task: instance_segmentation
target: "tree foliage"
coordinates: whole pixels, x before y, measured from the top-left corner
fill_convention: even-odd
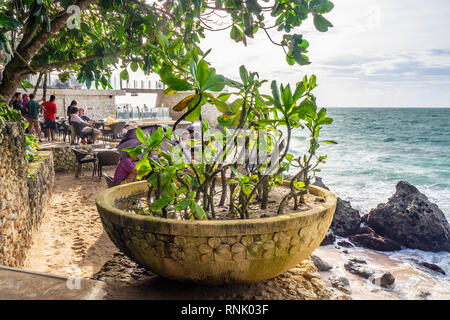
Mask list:
[[[137,0],[11,0],[0,2],[0,49],[4,49],[8,57],[2,83],[0,83],[0,93],[9,98],[14,92],[25,75],[54,70],[76,72],[79,81],[91,86],[106,88],[110,87],[108,80],[114,68],[122,69],[121,78],[125,80],[130,76],[126,70],[128,66],[134,71],[140,69],[145,73],[160,72],[162,63],[161,41],[169,41],[176,49],[176,53],[182,60],[184,55],[195,50],[201,55],[198,45],[207,30],[230,30],[230,38],[247,45],[248,38],[253,38],[256,32],[265,32],[270,41],[284,49],[288,64],[308,64],[307,49],[309,45],[302,35],[297,33],[297,29],[308,16],[313,16],[314,24],[319,31],[326,31],[332,24],[322,15],[333,9],[333,4],[327,0],[245,0],[196,0],[192,1],[184,0],[151,1]],[[270,35],[270,29],[277,29],[281,40],[277,43]],[[72,4],[81,9],[79,22],[73,14]]]

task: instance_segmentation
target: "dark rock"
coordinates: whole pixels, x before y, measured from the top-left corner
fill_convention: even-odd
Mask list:
[[[338,198],[337,201],[336,211],[335,211],[331,226],[335,234],[344,237],[351,235],[356,234],[360,227],[361,219],[359,211],[351,207],[350,202]]]
[[[385,288],[391,286],[395,281],[395,277],[389,272],[383,272],[383,273],[376,275],[372,277],[372,283],[380,286]]]
[[[336,238],[334,234],[332,229],[329,229],[325,237],[320,245],[323,246],[327,245],[332,244],[334,243]]]
[[[351,243],[345,240],[342,240],[337,243],[338,245],[343,247],[348,248],[354,247],[355,246]]]
[[[435,264],[430,263],[423,261],[414,261],[418,264],[424,267],[434,271],[440,273],[444,275],[446,275],[446,273],[442,268]]]
[[[382,237],[377,235],[373,233],[369,233],[365,234],[360,234],[348,237],[350,238],[348,239],[359,246],[370,249],[380,251],[392,251],[401,250],[401,246],[397,243],[387,238]]]
[[[333,267],[328,263],[324,261],[319,257],[311,254],[311,256],[310,257],[313,262],[319,271],[328,271],[332,269]]]
[[[361,264],[367,264],[367,261],[364,260],[356,257],[350,257],[349,260],[350,261]]]
[[[361,219],[359,211],[351,207],[350,202],[337,198],[337,204],[332,223],[331,228],[336,235],[344,237],[355,234],[359,228]],[[321,177],[316,177],[313,185],[321,187],[325,189],[330,190],[323,182]]]
[[[359,230],[355,233],[358,234],[375,234],[375,231],[371,228],[367,226],[363,226],[359,228]]]
[[[387,203],[379,204],[376,208],[371,210],[366,219],[369,226],[375,230],[377,234],[391,239],[406,247],[428,251],[445,251],[450,252],[450,226],[443,213],[436,204],[430,202],[427,197],[423,194],[414,186],[401,180],[396,187],[396,191]]]
[[[363,214],[365,215],[361,216],[361,223],[367,223],[368,218],[368,214]]]
[[[367,265],[362,264],[353,262],[354,261],[350,261],[345,264],[344,263],[344,268],[349,272],[353,274],[355,274],[367,279],[376,273],[375,272],[375,271],[367,266]]]
[[[426,291],[420,291],[417,295],[418,298],[422,300],[427,300],[430,295],[431,297],[431,293]]]
[[[330,190],[323,182],[322,178],[318,177],[315,177],[315,183],[314,181],[313,185],[323,188],[327,190]]]
[[[350,284],[348,279],[344,277],[334,276],[333,276],[329,278],[329,280],[332,286],[333,287],[347,294],[351,294],[351,290],[349,288]]]

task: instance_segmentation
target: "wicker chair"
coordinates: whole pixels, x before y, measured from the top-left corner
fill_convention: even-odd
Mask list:
[[[103,173],[103,177],[104,177],[108,187],[109,188],[116,186],[115,182],[114,181],[113,177],[112,177],[108,175]]]
[[[101,180],[102,172],[102,167],[105,166],[117,166],[120,160],[120,153],[117,151],[110,150],[112,151],[102,151],[97,153],[97,168],[99,177]]]
[[[75,130],[75,137],[79,137],[82,140],[90,136],[93,137],[93,133],[92,129],[90,132],[82,132],[82,130],[84,127],[84,125],[80,123],[71,121],[73,122],[70,123],[72,124]]]
[[[123,129],[126,124],[126,122],[118,122],[111,124],[110,127],[112,131],[112,135],[114,139],[117,139],[122,137],[122,133]]]
[[[76,157],[78,164],[77,172],[76,173],[76,177],[79,177],[81,174],[82,165],[88,163],[93,163],[94,167],[92,175],[92,177],[94,176],[97,170],[97,157],[94,155],[89,153],[84,150],[78,149],[73,148],[72,150],[74,153]]]

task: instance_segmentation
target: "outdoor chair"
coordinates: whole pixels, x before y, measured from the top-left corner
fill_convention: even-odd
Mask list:
[[[64,120],[56,120],[56,128],[55,133],[57,134],[58,138],[59,140],[61,136],[61,132],[64,132],[63,124]]]
[[[105,166],[115,166],[119,163],[120,159],[120,153],[117,151],[110,150],[112,151],[102,151],[97,153],[97,168],[99,177],[101,180],[102,171],[102,167]]]
[[[66,138],[68,135],[69,142],[70,144],[71,140],[71,129],[70,125],[65,121],[67,120],[63,120],[60,127],[60,133],[62,130],[63,134],[63,141],[66,142]]]
[[[75,137],[79,137],[82,140],[90,136],[94,137],[93,136],[93,132],[91,129],[91,131],[86,133],[81,131],[85,127],[81,123],[75,122],[70,123],[72,124],[75,130]]]
[[[114,139],[117,139],[122,137],[122,133],[124,126],[125,128],[126,122],[117,122],[112,124],[111,123],[110,127],[112,131],[112,135]]]
[[[103,138],[108,138],[108,137],[112,138],[113,134],[113,131],[110,129],[105,129],[105,128],[103,123],[103,128],[101,129],[102,135]],[[104,142],[107,140],[103,139],[104,141]]]
[[[103,177],[104,177],[108,187],[109,188],[116,186],[115,182],[114,181],[113,177],[112,177],[108,175],[103,173]]]
[[[93,171],[92,176],[93,177],[97,170],[97,158],[95,155],[91,154],[84,150],[78,149],[72,149],[76,157],[78,164],[76,175],[78,178],[81,174],[82,165],[88,163],[93,163],[94,167]]]
[[[95,128],[101,130],[103,129],[104,123],[102,122],[96,122],[94,125]]]

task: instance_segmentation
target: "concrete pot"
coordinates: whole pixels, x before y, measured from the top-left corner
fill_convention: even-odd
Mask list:
[[[177,220],[131,214],[114,206],[121,199],[142,194],[149,190],[145,181],[113,187],[102,192],[97,196],[97,206],[104,228],[113,242],[119,249],[136,262],[147,267],[157,274],[167,278],[180,281],[209,284],[240,283],[248,283],[272,278],[292,268],[305,259],[320,245],[331,223],[337,202],[335,195],[329,191],[315,186],[310,186],[310,192],[324,198],[325,202],[310,210],[268,218],[218,221],[189,221]]]

